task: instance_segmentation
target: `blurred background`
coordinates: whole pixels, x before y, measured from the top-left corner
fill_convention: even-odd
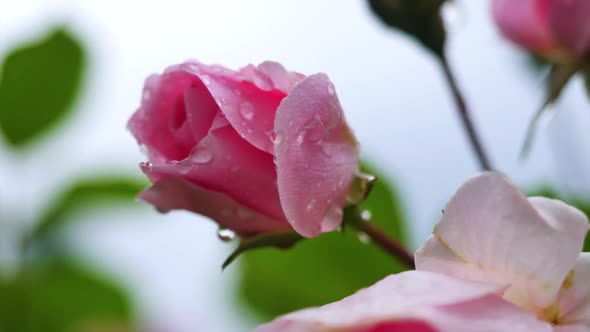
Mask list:
[[[325,71],[334,83],[348,120],[361,143],[363,156],[382,176],[382,193],[374,195],[386,206],[404,228],[404,241],[414,248],[428,236],[447,199],[465,179],[476,174],[478,170],[441,72],[433,56],[405,35],[387,29],[376,20],[365,1],[266,0],[160,1],[20,0],[0,3],[0,120],[13,123],[0,138],[0,331],[230,331],[247,331],[272,315],[304,305],[325,303],[368,285],[394,269],[389,259],[371,251],[368,265],[359,269],[354,260],[338,258],[344,252],[356,257],[365,245],[353,236],[343,252],[325,242],[330,251],[318,258],[313,244],[281,257],[272,251],[244,256],[222,273],[221,263],[235,245],[219,241],[215,224],[204,218],[184,212],[161,214],[133,199],[148,183],[137,166],[145,159],[125,123],[139,105],[144,78],[190,58],[234,68],[267,60],[279,61],[289,69],[308,74]],[[518,158],[528,123],[542,101],[545,70],[532,65],[526,53],[501,38],[491,21],[488,1],[456,0],[444,6],[449,35],[447,52],[493,164],[526,191],[542,191],[582,204],[590,202],[590,107],[581,78],[574,78],[549,115],[543,118],[529,157],[523,161]],[[337,284],[324,295],[318,295],[324,282]],[[23,106],[23,112],[7,112],[7,105]],[[7,76],[19,77],[19,85],[9,86]],[[284,256],[288,263],[275,261]]]

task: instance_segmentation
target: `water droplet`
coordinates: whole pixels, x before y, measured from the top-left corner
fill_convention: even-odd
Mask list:
[[[221,96],[215,100],[217,100],[217,101],[220,105],[224,105],[226,101],[225,97]]]
[[[251,128],[247,128],[247,130],[248,134],[252,134],[253,130]]]
[[[222,228],[220,227],[217,232],[217,235],[220,240],[224,242],[229,242],[235,239],[236,235],[234,231],[224,228]]]
[[[237,214],[240,219],[250,219],[254,217],[255,216],[255,212],[249,209],[240,207],[240,208],[237,209]]]
[[[317,142],[321,140],[324,136],[324,128],[323,123],[319,115],[317,113],[313,118],[306,123],[303,130],[297,139],[298,143],[302,143],[304,138],[311,142]]]
[[[311,211],[315,206],[317,202],[316,199],[311,199],[307,205],[307,207],[306,207],[308,211]]]
[[[211,84],[210,77],[207,75],[202,75],[201,77],[201,81],[207,86]]]
[[[219,118],[224,119],[226,118],[225,114],[223,112],[219,112],[218,115]]]
[[[329,85],[327,89],[328,94],[331,95],[335,95],[335,90],[333,86],[331,85]]]
[[[372,217],[372,213],[368,210],[363,210],[360,215],[361,215],[361,218],[366,221],[370,221]]]
[[[371,241],[371,239],[367,234],[360,232],[358,234],[357,232],[357,237],[361,243],[365,244],[369,244]]]
[[[211,152],[208,150],[201,148],[197,150],[190,156],[190,161],[193,163],[199,164],[203,164],[207,163],[211,161],[213,156]]]
[[[140,164],[140,168],[145,172],[152,172],[153,168],[153,162],[149,161],[147,162],[141,162]]]
[[[353,179],[348,193],[347,202],[350,205],[356,205],[363,201],[369,193],[373,186],[376,180],[376,177],[372,175],[358,172]]]
[[[241,115],[247,120],[252,120],[255,114],[254,106],[249,102],[244,102],[240,104],[239,109]]]
[[[282,142],[284,138],[284,133],[281,131],[276,132],[272,131],[270,134],[270,138],[273,144],[276,145],[280,145]]]
[[[338,227],[341,223],[343,214],[342,209],[336,206],[331,206],[327,211],[321,223],[321,228],[322,232],[325,231],[329,231],[334,229]]]
[[[302,133],[297,137],[296,141],[298,144],[302,144],[304,141],[304,135],[305,137],[304,133]]]
[[[157,206],[155,207],[158,212],[163,214],[167,213],[171,211],[172,210],[168,208],[158,207]]]

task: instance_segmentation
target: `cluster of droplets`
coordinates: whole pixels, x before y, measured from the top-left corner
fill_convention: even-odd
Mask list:
[[[366,233],[362,232],[357,232],[356,235],[360,242],[364,244],[369,244],[371,241],[371,239]],[[361,222],[370,222],[372,217],[372,213],[368,210],[364,210],[360,212]]]

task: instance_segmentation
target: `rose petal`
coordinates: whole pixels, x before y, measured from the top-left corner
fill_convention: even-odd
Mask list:
[[[337,228],[342,221],[342,208],[345,203],[350,184],[358,168],[358,154],[356,142],[345,122],[343,112],[331,82],[325,74],[316,74],[307,77],[294,87],[288,97],[283,100],[276,114],[275,130],[276,136],[275,153],[277,165],[279,195],[285,215],[295,230],[303,236],[312,237]]]
[[[542,199],[534,199],[530,201],[524,196],[499,173],[486,173],[468,181],[458,190],[445,209],[444,215],[425,245],[416,252],[417,269],[434,271],[468,279],[511,285],[504,296],[512,302],[538,312],[553,303],[564,279],[573,266],[582,247],[585,234],[588,228],[587,222],[580,212],[564,204]]]
[[[530,332],[551,332],[549,324],[538,321],[534,316],[504,301],[497,295],[503,288],[489,284],[468,281],[449,277],[439,274],[422,271],[410,271],[387,277],[374,285],[340,301],[316,308],[307,309],[288,314],[258,328],[256,332],[325,331],[372,331],[371,327],[388,326],[398,328],[409,322],[422,322],[417,331],[460,332],[492,332],[507,331]]]
[[[571,52],[580,57],[590,54],[590,1],[586,0],[550,0],[550,19],[553,30],[559,41]]]
[[[555,326],[553,332],[588,332],[589,330],[587,326],[575,325],[558,325],[560,326]]]
[[[194,61],[183,65],[202,79],[208,90],[231,125],[240,135],[244,139],[257,148],[272,154],[273,148],[271,136],[274,126],[276,110],[287,93],[273,88],[273,82],[267,75],[251,65],[243,68],[238,72],[231,71],[217,66],[209,66]]]
[[[570,275],[563,284],[563,288],[559,296],[559,306],[561,315],[559,319],[560,324],[568,324],[585,326],[587,332],[590,328],[590,253],[583,252],[579,257],[575,266]]]
[[[549,0],[492,0],[492,11],[494,19],[502,34],[516,43],[531,50],[546,54],[552,52],[557,49],[557,44],[551,30],[549,23]]]
[[[128,127],[140,144],[146,146],[151,160],[183,160],[199,140],[206,135],[213,120],[219,111],[215,103],[204,87],[199,78],[181,66],[169,67],[162,75],[152,75],[146,80],[141,107],[133,115],[128,123]],[[200,105],[198,110],[187,114],[187,103]]]
[[[366,327],[361,327],[353,331],[355,332],[439,332],[423,321],[417,320],[398,320],[400,321],[385,322],[376,324]]]
[[[269,77],[272,82],[272,86],[276,89],[278,89],[288,94],[292,89],[298,83],[306,77],[302,74],[288,71],[279,63],[270,61],[266,61],[258,65],[258,69]]]
[[[194,212],[209,217],[215,221],[221,226],[235,231],[240,234],[254,234],[260,232],[266,232],[283,230],[289,228],[286,223],[271,219],[264,215],[252,210],[246,208],[224,194],[203,188],[177,177],[170,177],[157,182],[139,196],[140,199],[155,206],[161,211],[167,211],[175,209],[182,209]]]
[[[225,126],[211,131],[185,160],[166,164],[160,164],[154,163],[151,167],[143,166],[144,172],[155,182],[170,176],[182,177],[204,188],[224,193],[242,205],[261,213],[273,219],[286,222],[279,199],[276,182],[276,172],[271,155],[257,149],[241,138],[231,126]]]

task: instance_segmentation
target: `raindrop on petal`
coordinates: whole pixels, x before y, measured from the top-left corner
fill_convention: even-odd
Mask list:
[[[171,211],[171,209],[159,207],[155,206],[157,207],[155,207],[158,212],[163,214],[167,213]]]
[[[332,230],[338,227],[340,224],[342,220],[343,214],[342,209],[336,206],[331,206],[327,211],[321,223],[321,230],[322,232]]]
[[[140,168],[145,172],[152,172],[153,168],[153,162],[149,161],[147,162],[141,162],[140,164]]]
[[[235,232],[229,229],[224,228],[220,227],[217,231],[217,235],[220,240],[224,242],[229,242],[235,239],[236,235]]]
[[[273,144],[276,145],[280,145],[283,141],[284,137],[284,133],[281,131],[276,131],[278,132],[272,131],[270,134],[270,138]]]
[[[211,161],[213,156],[211,152],[208,150],[201,148],[195,151],[190,157],[190,161],[197,164],[203,164],[207,163]]]
[[[210,85],[211,81],[210,83],[210,77],[207,75],[203,75],[201,76],[201,80],[206,86]]]
[[[255,114],[254,106],[249,102],[244,102],[240,104],[239,109],[241,115],[247,120],[252,120]]]
[[[335,90],[333,86],[331,85],[329,85],[327,89],[328,94],[331,95],[335,95]]]
[[[307,210],[310,211],[315,207],[317,201],[315,200],[317,199],[311,199],[307,205]]]

